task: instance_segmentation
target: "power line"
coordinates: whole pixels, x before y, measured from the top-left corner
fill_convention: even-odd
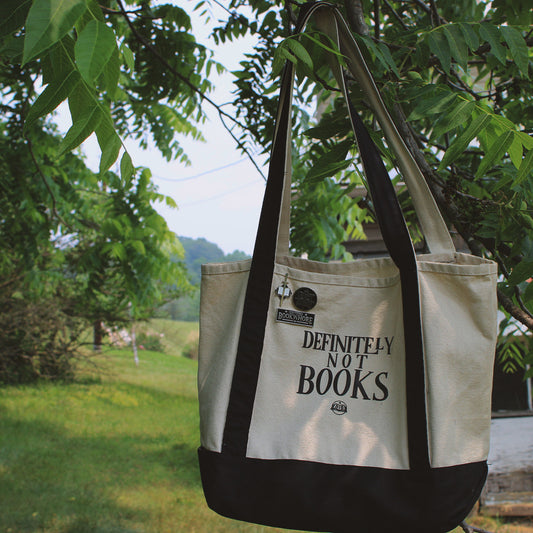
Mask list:
[[[218,199],[238,191],[256,184],[260,181],[257,180],[256,181],[242,185],[238,187],[222,193],[217,194],[217,195],[192,202],[189,203],[179,204],[179,208],[189,207]]]
[[[183,182],[192,180],[210,174],[217,172],[236,165],[248,160],[248,158],[243,158],[233,162],[220,167],[208,170],[195,175],[183,178],[168,178],[160,176],[153,175],[154,178],[165,181],[174,182]]]

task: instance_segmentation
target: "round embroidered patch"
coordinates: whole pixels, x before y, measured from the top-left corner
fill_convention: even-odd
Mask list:
[[[317,295],[315,291],[310,288],[306,287],[301,287],[294,292],[293,297],[293,303],[296,308],[303,311],[307,311],[311,309],[316,305],[317,301]]]

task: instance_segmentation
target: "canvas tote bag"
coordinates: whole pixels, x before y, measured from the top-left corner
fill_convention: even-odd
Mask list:
[[[340,13],[331,5],[320,3],[305,7],[297,32],[313,14],[318,27],[337,42],[351,73],[367,97],[394,152],[413,201],[430,253],[416,256],[390,180],[374,144],[350,105],[350,114],[377,217],[390,257],[327,264],[290,256],[288,238],[290,199],[290,113],[294,68],[289,62],[282,78],[278,116],[267,184],[252,261],[202,265],[198,386],[200,407],[201,445],[198,452],[204,493],[209,507],[227,517],[284,528],[336,532],[443,532],[453,529],[467,515],[477,499],[486,479],[490,421],[492,373],[496,334],[496,265],[489,260],[456,252],[441,215],[420,172],[396,130],[356,44]],[[338,64],[334,69],[343,91],[345,83]]]

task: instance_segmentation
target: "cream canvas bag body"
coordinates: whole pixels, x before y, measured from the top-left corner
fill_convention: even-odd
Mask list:
[[[496,334],[496,265],[492,261],[455,251],[452,240],[421,173],[396,130],[356,44],[338,10],[322,2],[309,7],[300,20],[300,29],[313,14],[319,28],[337,42],[349,69],[368,98],[398,162],[413,201],[430,253],[416,256],[391,183],[378,152],[354,109],[349,111],[381,230],[391,257],[327,264],[289,256],[288,234],[290,199],[290,112],[294,71],[290,62],[284,72],[269,176],[252,260],[202,266],[199,371],[198,376],[201,433],[200,464],[205,496],[210,507],[225,516],[273,526],[320,531],[350,532],[449,531],[467,515],[479,495],[486,477],[489,439],[492,375]],[[344,79],[337,65],[335,74],[346,94]]]

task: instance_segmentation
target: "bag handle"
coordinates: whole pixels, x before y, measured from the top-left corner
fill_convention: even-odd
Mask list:
[[[246,456],[248,437],[257,385],[265,335],[276,255],[279,254],[280,235],[284,238],[280,222],[286,222],[288,249],[288,210],[290,206],[290,150],[291,108],[294,67],[289,61],[283,73],[274,140],[267,183],[247,286],[233,377],[223,435],[222,452],[241,457]],[[416,258],[408,230],[391,182],[378,150],[347,97],[349,114],[361,154],[371,192],[375,200],[376,212],[386,245],[400,272],[403,312],[406,361],[406,388],[409,464],[412,471],[427,472],[430,467],[427,433],[424,362]],[[313,13],[320,9],[328,24],[332,23],[336,42],[338,33],[336,20],[343,17],[330,4],[318,3],[307,8],[301,18],[301,28]],[[333,67],[346,97],[345,81],[339,64]]]
[[[385,134],[386,139],[398,159],[398,165],[408,189],[430,252],[454,256],[455,248],[449,232],[423,175],[399,133],[385,105],[378,89],[359,48],[344,19],[336,7],[326,2],[319,2],[302,5],[296,33],[300,32],[314,13],[317,27],[332,39],[346,59],[348,69],[365,94]],[[284,174],[284,188],[277,243],[277,255],[289,255],[289,242],[291,183],[291,123],[289,119],[286,145],[278,144],[278,151],[286,150],[285,154],[278,153],[275,157],[283,157],[286,163]],[[291,72],[283,78],[280,98],[292,99],[294,68],[292,63],[287,67]],[[276,148],[276,138],[280,135],[285,135],[280,126],[276,130],[273,147]],[[336,79],[342,87],[339,74]],[[283,105],[278,111],[283,112]],[[281,118],[278,113],[278,124]]]

